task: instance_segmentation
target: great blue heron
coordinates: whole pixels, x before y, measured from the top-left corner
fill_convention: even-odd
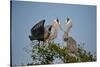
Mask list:
[[[65,26],[66,30],[64,31],[63,40],[66,42],[68,40],[70,29],[71,31],[72,25],[72,20],[68,17],[65,21]]]
[[[48,41],[50,41],[56,38],[58,33],[58,29],[60,26],[60,22],[58,18],[56,19],[52,22],[52,27],[50,35],[47,40]]]
[[[29,35],[29,37],[31,41],[36,40],[38,40],[40,42],[41,41],[45,41],[46,38],[44,38],[45,36],[43,35],[45,34],[49,34],[46,36],[47,38],[50,34],[49,30],[50,31],[52,27],[51,25],[50,27],[47,31],[47,28],[46,30],[44,26],[45,20],[42,20],[40,21],[34,26],[33,27],[31,30],[31,35]],[[45,33],[45,32],[46,32],[47,33]]]
[[[75,39],[69,35],[70,30],[72,27],[72,20],[68,17],[66,21],[65,22],[66,31],[64,32],[63,39],[66,44],[67,44],[67,48],[69,49],[68,52],[74,54],[76,54],[77,50],[77,44],[76,46],[77,43]]]
[[[44,41],[43,42],[52,40],[57,37],[57,29],[59,25],[59,19],[58,18],[56,19],[52,22],[52,25],[48,25],[44,26],[45,20],[42,20],[40,21],[34,26],[33,27],[31,30],[31,35],[29,35],[30,40],[33,41],[34,40],[38,40],[40,44],[40,41]]]

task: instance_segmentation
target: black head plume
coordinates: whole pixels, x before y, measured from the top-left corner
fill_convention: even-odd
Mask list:
[[[67,21],[68,22],[70,20],[68,16]]]
[[[56,21],[59,22],[58,16]]]

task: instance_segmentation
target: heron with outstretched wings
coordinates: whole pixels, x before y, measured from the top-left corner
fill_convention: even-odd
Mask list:
[[[29,39],[32,41],[37,40],[40,42],[40,41],[44,41],[43,42],[47,40],[49,41],[55,39],[57,36],[57,31],[59,27],[59,19],[58,18],[54,20],[53,21],[51,25],[48,25],[44,26],[45,22],[45,20],[42,20],[37,23],[37,24],[32,27],[31,31],[31,35],[29,35]]]
[[[46,20],[43,20],[39,21],[36,25],[35,24],[31,30],[31,35],[29,35],[30,40],[33,41],[34,40],[43,41],[47,40],[45,39],[49,37],[48,36],[50,35],[50,33],[52,26],[49,26],[48,30],[44,27],[45,21]]]

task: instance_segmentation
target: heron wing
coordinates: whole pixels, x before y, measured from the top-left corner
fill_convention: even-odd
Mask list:
[[[44,33],[44,26],[45,20],[42,20],[40,21],[34,26],[33,27],[31,30],[31,34],[36,36],[41,34]]]
[[[51,33],[52,25],[46,25],[45,28],[44,36],[44,40],[48,39],[48,37],[49,37]]]

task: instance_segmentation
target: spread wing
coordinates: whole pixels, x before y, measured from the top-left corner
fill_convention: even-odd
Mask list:
[[[33,27],[31,30],[31,34],[35,36],[37,36],[44,33],[44,26],[45,20],[42,20],[40,21],[34,26]]]

